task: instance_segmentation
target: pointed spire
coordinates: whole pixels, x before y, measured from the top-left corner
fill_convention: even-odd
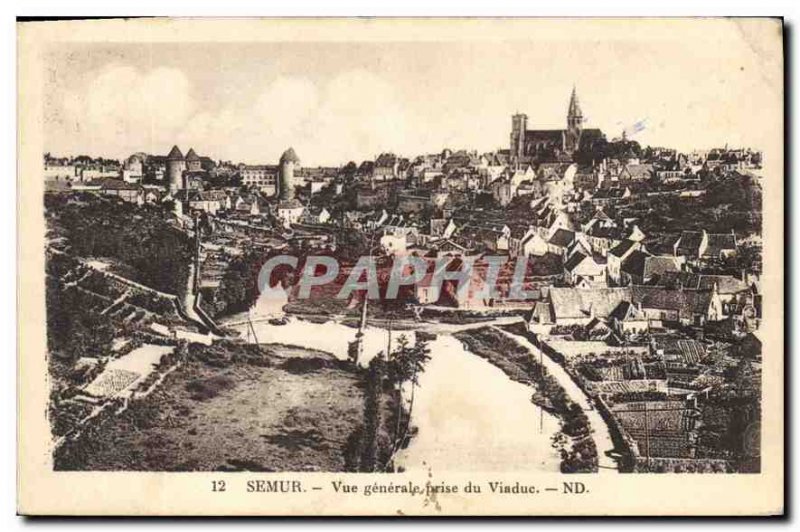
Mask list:
[[[178,148],[176,144],[169,153],[167,157],[168,160],[184,160],[183,154],[181,152],[179,148]]]
[[[569,117],[582,117],[582,113],[576,91],[575,84],[573,87],[571,94],[568,113]]]

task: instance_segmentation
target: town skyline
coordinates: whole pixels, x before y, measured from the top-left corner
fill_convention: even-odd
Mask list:
[[[726,61],[705,62],[705,54],[670,54],[671,63],[661,50],[607,43],[594,47],[584,43],[552,43],[535,48],[512,42],[482,44],[479,49],[462,43],[323,43],[193,44],[189,46],[108,44],[88,52],[77,44],[52,50],[47,85],[46,111],[46,151],[68,157],[85,153],[122,159],[136,152],[159,154],[173,144],[190,147],[219,159],[252,164],[274,161],[290,145],[309,164],[338,165],[370,159],[385,151],[407,156],[450,149],[474,149],[481,153],[505,148],[512,114],[527,113],[531,128],[562,128],[572,87],[578,88],[587,126],[601,129],[610,140],[626,132],[629,139],[645,144],[683,150],[733,146],[759,148],[767,132],[747,118],[757,111],[757,101],[736,96],[761,90],[767,81],[752,73],[746,57],[738,54],[736,64]],[[533,86],[511,83],[520,68],[531,69],[547,81]],[[692,84],[691,97],[663,93],[670,79]],[[635,69],[636,74],[617,84],[613,72]],[[705,69],[703,77],[689,80],[680,72]],[[216,66],[212,70],[202,66],[210,57]],[[720,43],[735,37],[722,35]]]

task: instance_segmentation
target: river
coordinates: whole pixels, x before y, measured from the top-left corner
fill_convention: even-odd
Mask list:
[[[448,334],[441,334],[430,343],[431,358],[420,378],[420,383],[415,392],[412,420],[417,432],[410,445],[397,456],[396,464],[407,471],[467,472],[472,471],[527,471],[558,472],[560,462],[557,452],[551,445],[551,439],[559,427],[558,420],[531,403],[532,388],[509,379],[502,371],[483,359],[465,350],[461,342]],[[346,361],[348,343],[355,339],[356,329],[334,322],[319,324],[290,317],[285,325],[273,325],[266,321],[258,321],[253,324],[259,343],[285,343],[328,352]],[[379,352],[386,350],[388,341],[387,330],[368,326],[365,331],[364,357],[359,362],[364,365]],[[393,349],[400,335],[405,335],[412,345],[416,339],[413,330],[392,333]],[[236,325],[245,337],[247,333],[247,325]],[[474,324],[479,328],[487,324]]]
[[[412,412],[412,424],[418,431],[408,447],[396,456],[396,465],[407,471],[466,472],[559,472],[560,461],[557,451],[551,446],[551,438],[559,429],[558,419],[532,404],[532,387],[511,380],[497,367],[470,352],[450,333],[472,327],[484,327],[486,323],[456,326],[421,323],[420,329],[438,333],[437,338],[430,342],[431,357],[419,379]],[[274,325],[262,320],[252,322],[259,343],[283,343],[328,352],[343,360],[347,360],[348,344],[355,339],[356,329],[333,321],[319,324],[292,317],[283,325]],[[600,457],[601,472],[616,470],[616,464],[604,454],[614,448],[605,422],[596,410],[591,409],[589,399],[559,364],[545,356],[541,360],[574,401],[584,408],[594,431],[593,435]],[[378,327],[366,327],[361,365],[365,365],[380,352],[387,349],[389,336],[386,330]],[[540,357],[539,350],[524,338],[505,333],[529,350],[532,356]],[[415,331],[395,331],[390,339],[393,350],[400,335],[405,335],[413,346]],[[239,323],[234,327],[253,342],[248,325]],[[256,305],[251,313],[253,319],[263,318],[265,307]],[[273,305],[268,315],[279,316],[284,314]]]
[[[442,335],[430,343],[431,358],[420,378],[420,384],[416,391],[412,415],[413,424],[419,430],[409,446],[397,456],[396,464],[407,471],[456,472],[558,472],[560,461],[558,455],[551,445],[551,437],[559,428],[558,420],[546,412],[542,412],[531,402],[532,388],[509,379],[502,371],[483,359],[465,350],[461,342],[452,336]]]

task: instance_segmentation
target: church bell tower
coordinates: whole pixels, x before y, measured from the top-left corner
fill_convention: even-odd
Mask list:
[[[522,113],[518,113],[512,116],[512,129],[510,137],[510,152],[512,156],[518,158],[524,155],[525,136],[527,127],[527,115]]]
[[[570,153],[575,152],[579,147],[580,139],[583,123],[583,116],[579,101],[577,96],[575,87],[573,86],[568,109],[567,120],[567,128],[565,138],[565,149]]]

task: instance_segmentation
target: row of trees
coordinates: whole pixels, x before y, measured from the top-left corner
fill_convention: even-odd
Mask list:
[[[369,472],[384,471],[392,467],[394,455],[397,451],[405,446],[410,438],[410,419],[413,408],[415,392],[419,376],[430,357],[430,352],[427,341],[419,339],[412,347],[404,335],[398,339],[397,346],[387,358],[382,351],[371,360],[366,370],[366,380],[363,424],[350,436],[345,453],[346,470],[350,471]],[[411,385],[410,399],[406,407],[402,394],[404,385]]]
[[[258,280],[259,270],[265,258],[259,253],[251,250],[240,256],[233,258],[229,264],[218,287],[213,294],[212,312],[216,315],[231,314],[248,310],[257,300],[259,293]]]

